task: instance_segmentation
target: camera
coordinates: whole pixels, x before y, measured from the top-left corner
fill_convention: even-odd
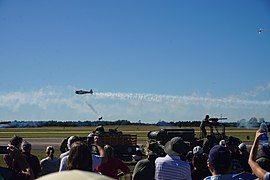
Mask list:
[[[7,148],[9,147],[6,145],[0,145],[0,154],[8,154],[9,152]]]
[[[93,143],[94,145],[94,136],[89,136],[91,137],[87,137],[87,145],[90,147]]]

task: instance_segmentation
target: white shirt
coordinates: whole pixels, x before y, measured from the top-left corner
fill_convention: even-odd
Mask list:
[[[190,165],[186,162],[181,160],[179,156],[173,156],[167,155],[164,157],[160,157],[156,159],[155,164],[156,168],[155,175],[155,179],[160,180],[171,180],[175,179],[180,180],[191,180],[191,170]]]
[[[94,171],[96,167],[101,165],[102,158],[98,155],[96,155],[92,154],[92,170]],[[67,155],[68,156],[64,156],[61,160],[59,170],[59,172],[66,170],[67,170],[67,161],[69,156]]]

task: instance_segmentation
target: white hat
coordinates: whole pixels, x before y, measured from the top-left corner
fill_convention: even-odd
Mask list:
[[[226,145],[226,141],[224,140],[220,140],[219,145],[225,146]]]
[[[203,153],[203,149],[199,146],[197,146],[193,148],[193,154],[196,155],[194,154],[199,155]]]
[[[247,150],[246,144],[245,143],[241,143],[238,147],[240,151],[244,151]]]
[[[40,180],[57,180],[61,179],[68,180],[72,180],[76,179],[83,180],[114,180],[111,178],[106,176],[91,172],[84,171],[78,170],[68,170],[61,172],[57,172],[46,175],[39,178],[37,179]]]

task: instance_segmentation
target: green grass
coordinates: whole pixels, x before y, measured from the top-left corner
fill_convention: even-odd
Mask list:
[[[64,138],[73,135],[78,135],[84,137],[86,136],[96,128],[94,127],[44,127],[38,128],[2,128],[0,132],[0,138],[9,138],[13,136],[15,134],[22,137],[27,138]],[[130,126],[107,126],[105,127],[105,131],[118,127],[118,131],[122,131],[125,134],[133,134],[137,135],[137,140],[142,141],[147,140],[147,133],[150,131],[159,131],[161,127],[150,125],[138,126],[132,125]],[[239,138],[243,141],[251,141],[254,139],[254,136],[257,129],[244,129],[236,128],[228,127],[230,128],[226,128],[226,135],[229,136],[234,136]],[[199,128],[197,127],[191,127],[189,128],[194,128],[195,130],[196,137],[199,137]],[[248,135],[251,138],[248,140],[247,138]]]

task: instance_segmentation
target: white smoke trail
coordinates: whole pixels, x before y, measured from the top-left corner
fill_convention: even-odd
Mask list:
[[[247,100],[239,99],[235,97],[230,96],[232,97],[217,98],[209,97],[187,96],[183,96],[161,95],[154,94],[124,93],[118,93],[107,92],[103,93],[97,93],[95,94],[97,99],[102,99],[123,100],[130,100],[141,101],[159,103],[173,103],[177,104],[194,105],[204,105],[216,107],[233,107],[231,108],[247,106],[245,107],[256,106],[268,106],[270,105],[270,101],[269,100],[265,101]]]
[[[261,101],[255,100],[248,100],[242,99],[238,97],[233,96],[220,98],[208,97],[202,97],[194,95],[190,96],[184,96],[162,95],[155,94],[133,93],[125,93],[117,92],[119,93],[105,92],[96,92],[94,96],[88,97],[93,100],[95,99],[97,100],[102,99],[107,100],[111,99],[112,100],[135,101],[143,103],[143,102],[164,103],[172,104],[193,105],[198,105],[214,107],[228,107],[232,108],[243,107],[247,107],[251,108],[256,106],[270,106],[270,100]],[[53,90],[49,89],[39,89],[41,90],[30,92],[16,92],[4,94],[0,95],[0,107],[9,107],[15,110],[25,105],[32,105],[37,106],[43,109],[48,109],[46,108],[52,105],[67,106],[73,109],[78,109],[82,110],[80,101],[74,96],[69,97],[65,96],[63,92]],[[97,115],[97,112],[89,102],[88,105]]]
[[[90,103],[86,102],[86,103],[95,114],[98,114],[96,110],[94,108]]]

